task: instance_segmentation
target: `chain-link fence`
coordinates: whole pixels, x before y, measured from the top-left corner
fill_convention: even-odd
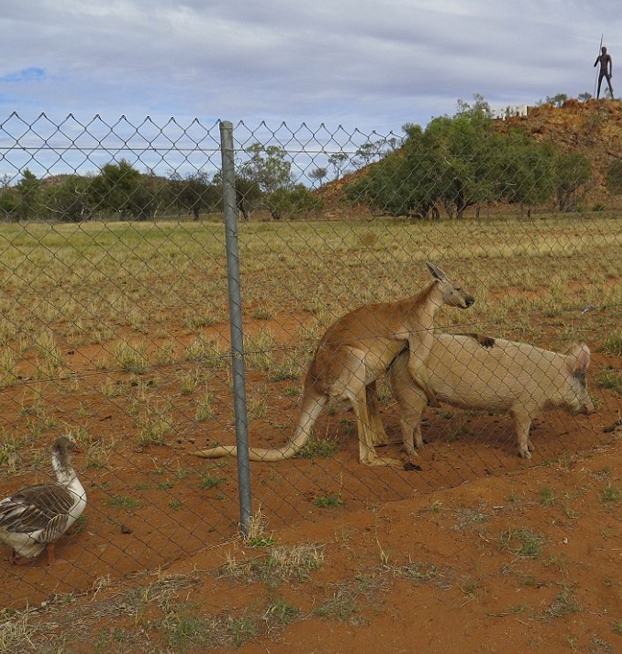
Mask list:
[[[0,124],[0,202],[1,318],[0,380],[2,419],[0,494],[5,497],[24,485],[51,481],[50,448],[58,434],[73,433],[80,447],[73,460],[88,497],[87,510],[57,545],[55,565],[1,565],[2,606],[17,607],[49,595],[91,588],[103,579],[161,566],[236,536],[240,527],[240,502],[249,493],[248,512],[269,532],[282,525],[397,499],[573,455],[611,440],[618,419],[622,376],[620,224],[615,191],[615,158],[597,161],[503,133],[490,121],[451,121],[431,129],[408,128],[404,137],[319,128],[236,124],[233,130],[234,179],[223,178],[220,124],[143,122],[66,119],[57,124],[43,115],[30,123],[13,114]],[[381,367],[393,361],[395,395],[365,345],[394,335],[395,327],[379,325],[378,316],[393,317],[404,309],[394,305],[367,312],[356,343],[324,339],[330,355],[311,372],[316,390],[341,375],[335,344],[343,345],[377,385],[367,397],[381,419],[371,423],[378,457],[398,461],[402,467],[361,464],[356,414],[329,405],[318,414],[306,446],[285,461],[252,463],[250,479],[240,493],[235,458],[203,459],[196,454],[218,445],[233,445],[245,432],[252,447],[284,448],[293,437],[302,411],[303,381],[324,333],[341,317],[363,304],[394,303],[417,294],[433,281],[425,261],[439,265],[463,294],[476,298],[472,308],[434,307],[436,331],[468,335],[449,343],[436,339],[429,360],[429,388],[440,395],[440,406],[429,406],[407,368],[406,336]],[[236,249],[228,254],[239,267],[241,351],[232,351],[231,288],[226,256],[231,237]],[[403,433],[417,436],[419,423],[426,446],[407,457],[402,450]],[[223,188],[228,189],[233,220],[225,229]],[[423,341],[426,331],[416,322],[409,328],[413,345]],[[583,415],[591,401],[582,391],[585,371],[596,414]],[[524,431],[531,419],[532,458],[528,460]],[[505,340],[536,345],[546,351],[514,345]],[[561,356],[575,342],[589,345]]]

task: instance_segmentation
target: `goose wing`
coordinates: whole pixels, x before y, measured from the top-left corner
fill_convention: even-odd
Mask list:
[[[0,503],[0,526],[9,532],[22,533],[28,533],[47,529],[56,532],[67,520],[68,515],[77,500],[75,496],[67,487],[51,484],[43,484],[24,488]]]

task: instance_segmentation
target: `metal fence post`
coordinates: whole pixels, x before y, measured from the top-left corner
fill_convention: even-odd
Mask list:
[[[227,262],[229,307],[235,418],[237,453],[238,485],[241,531],[246,536],[251,516],[251,499],[247,409],[245,379],[244,345],[243,340],[240,282],[237,212],[233,139],[233,126],[231,122],[221,121],[220,126],[224,212]]]

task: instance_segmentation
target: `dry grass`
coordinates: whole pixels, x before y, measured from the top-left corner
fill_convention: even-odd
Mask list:
[[[428,282],[423,260],[435,260],[476,295],[477,303],[468,313],[444,309],[437,320],[440,330],[476,331],[533,342],[556,350],[581,339],[614,356],[619,356],[619,327],[616,323],[617,310],[622,304],[621,235],[616,221],[602,215],[585,217],[555,215],[534,221],[516,220],[413,222],[408,221],[259,223],[242,224],[239,232],[242,269],[243,310],[247,371],[266,378],[266,391],[249,393],[251,420],[266,419],[272,382],[291,380],[292,393],[299,388],[309,357],[325,328],[341,314],[365,302],[385,301],[411,294]],[[209,420],[222,420],[230,383],[229,329],[226,320],[228,302],[222,226],[216,223],[92,223],[74,225],[0,224],[4,269],[0,353],[0,387],[17,391],[32,380],[49,381],[48,391],[71,379],[71,393],[78,397],[95,375],[99,394],[126,409],[142,442],[161,442],[174,424],[165,415],[157,426],[155,417],[138,417],[138,404],[178,397],[187,399],[176,404],[174,420],[196,425]],[[89,408],[62,417],[83,423]],[[46,419],[31,420],[30,430],[46,430]],[[616,382],[603,374],[598,378],[609,387]]]
[[[233,431],[227,291],[223,227],[214,223],[197,224],[87,223],[80,225],[0,225],[0,242],[4,244],[0,334],[0,379],[4,422],[0,450],[0,474],[9,487],[13,475],[48,465],[50,436],[62,428],[81,429],[86,455],[83,466],[108,473],[106,482],[112,484],[119,459],[145,449],[151,472],[181,458],[175,440],[207,438],[216,423],[219,436]],[[603,217],[553,217],[538,221],[414,222],[381,220],[372,222],[249,223],[240,227],[245,343],[247,351],[249,418],[285,438],[291,427],[272,410],[276,388],[294,408],[308,359],[324,329],[341,314],[362,304],[409,296],[429,281],[422,262],[432,259],[477,296],[477,303],[468,313],[444,309],[439,315],[439,329],[480,332],[523,340],[556,349],[582,339],[609,358],[619,356],[619,308],[622,304],[622,237],[616,221]],[[206,616],[202,624],[193,623],[191,607],[172,607],[172,592],[161,584],[123,600],[134,621],[157,605],[165,646],[173,650],[183,642],[201,645],[214,628],[228,635],[224,646],[234,646],[267,624],[289,619],[296,611],[278,601],[262,607],[259,615]],[[271,588],[286,581],[303,581],[324,565],[324,549],[318,545],[277,546],[260,515],[245,546],[258,556],[229,561],[232,578],[260,579]],[[363,599],[380,592],[374,579],[362,575],[327,598],[322,611],[349,620],[356,616]],[[495,544],[518,559],[537,560],[544,545],[529,531],[518,529],[504,533]],[[424,581],[443,575],[433,568],[402,563],[385,567],[386,577]],[[212,501],[230,491],[225,474],[194,477],[194,487]],[[0,645],[16,637],[28,642],[31,617],[26,613],[3,627]],[[337,441],[326,438],[311,441],[308,456],[334,458]],[[459,530],[479,534],[479,515],[456,516]],[[594,368],[599,385],[619,393],[619,378]],[[97,487],[102,498],[126,498],[131,489]],[[616,498],[611,494],[601,500],[609,508]],[[101,434],[112,415],[115,427]],[[152,481],[144,470],[139,482]],[[166,495],[164,507],[176,499]]]
[[[408,295],[427,281],[422,263],[426,259],[435,260],[478,295],[477,316],[467,318],[486,327],[529,309],[563,315],[591,304],[600,307],[622,302],[618,254],[622,238],[612,221],[602,218],[555,217],[537,222],[517,221],[414,223],[395,221],[322,223],[250,224],[240,230],[244,300],[249,309],[248,317],[260,321],[277,319],[285,312],[312,311],[316,324],[307,335],[295,334],[306,345],[315,341],[319,332],[339,314],[364,302],[381,301]],[[202,339],[203,331],[226,319],[226,283],[220,225],[164,224],[88,223],[81,225],[1,225],[0,234],[10,283],[6,285],[1,333],[10,348],[3,357],[1,367],[9,384],[22,348],[16,334],[26,337],[39,352],[41,370],[49,375],[64,365],[59,342],[102,343],[120,329],[135,336],[106,348],[121,368],[171,362],[177,355],[180,333],[194,334],[194,340],[184,344],[188,358],[203,357],[217,343]],[[248,338],[252,367],[271,369],[276,350],[273,333],[267,328]],[[441,319],[449,326],[465,320],[465,316],[445,310]],[[146,343],[160,338],[166,339],[155,347],[144,349]],[[325,265],[324,261],[339,261],[339,270]]]

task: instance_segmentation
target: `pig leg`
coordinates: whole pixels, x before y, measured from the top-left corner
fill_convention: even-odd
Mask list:
[[[414,451],[413,442],[415,447],[419,449],[423,447],[424,443],[421,431],[421,422],[424,410],[427,405],[427,397],[423,391],[413,386],[414,391],[410,398],[410,403],[408,409],[401,420],[404,446],[405,451],[409,454]]]
[[[411,377],[414,383],[425,392],[429,406],[436,407],[440,406],[439,402],[429,380],[429,373],[425,364],[430,352],[432,345],[432,334],[419,335],[423,342],[419,344],[409,341],[409,347],[408,368]]]
[[[391,442],[386,432],[380,416],[379,403],[377,393],[376,380],[367,385],[366,390],[367,403],[370,416],[370,422],[374,436],[374,445],[386,445]]]
[[[532,457],[530,450],[534,449],[533,443],[530,441],[529,435],[532,419],[530,415],[523,410],[512,409],[510,412],[514,421],[514,423],[518,444],[518,453],[521,458],[527,459],[531,459]]]
[[[400,425],[404,450],[409,457],[417,455],[415,445],[419,448],[423,446],[423,442],[420,425],[423,412],[427,404],[427,397],[424,391],[414,383],[408,368],[408,357],[401,353],[395,360],[389,370],[390,385],[398,405],[400,418]]]

